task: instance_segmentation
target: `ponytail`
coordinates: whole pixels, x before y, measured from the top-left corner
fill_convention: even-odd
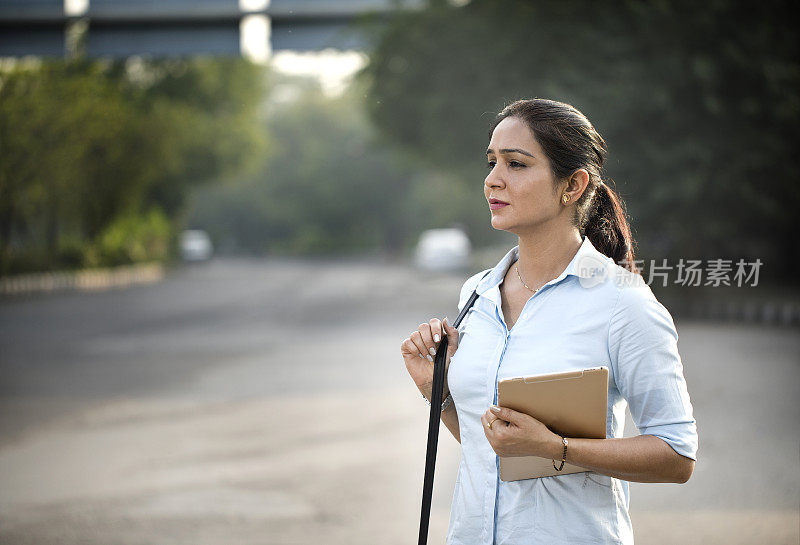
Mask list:
[[[635,256],[633,247],[634,243],[629,225],[626,219],[626,214],[623,201],[606,183],[600,182],[595,190],[591,205],[584,216],[584,224],[582,230],[598,251],[611,258],[619,265],[634,273],[640,273],[634,260]]]

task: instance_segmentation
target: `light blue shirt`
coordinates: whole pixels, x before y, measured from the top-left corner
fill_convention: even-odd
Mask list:
[[[510,266],[518,259],[518,246],[511,249],[483,280],[484,271],[469,278],[461,288],[459,310],[476,287],[480,296],[459,327],[459,345],[449,367],[448,382],[457,409],[462,451],[452,504],[447,541],[448,545],[520,545],[633,544],[633,534],[629,513],[629,482],[590,471],[514,482],[499,481],[497,457],[482,430],[481,416],[497,398],[497,380],[512,377],[606,366],[609,370],[607,438],[623,437],[626,403],[639,432],[661,438],[678,453],[695,460],[698,443],[696,425],[677,347],[678,336],[670,313],[658,302],[640,274],[634,275],[603,254],[584,236],[581,247],[564,271],[530,297],[510,332],[503,316],[499,286]]]

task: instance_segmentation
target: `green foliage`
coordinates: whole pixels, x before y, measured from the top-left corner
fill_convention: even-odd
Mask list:
[[[389,138],[438,167],[456,173],[476,191],[484,175],[486,130],[496,111],[517,98],[547,97],[571,103],[589,116],[611,148],[606,170],[629,205],[633,227],[645,257],[762,257],[774,275],[800,265],[798,258],[785,250],[793,246],[793,216],[800,201],[797,173],[788,168],[800,141],[800,97],[800,52],[788,1],[740,2],[729,0],[707,2],[640,0],[612,3],[585,0],[522,2],[510,0],[475,0],[458,9],[439,2],[424,11],[397,14],[390,28],[375,45],[370,64],[361,75],[369,87],[368,107],[372,119]]]
[[[4,160],[0,164],[0,229],[5,251],[16,226],[26,246],[42,246],[51,253],[51,266],[57,262],[59,230],[66,230],[74,238],[76,232],[85,231],[91,236],[105,222],[110,220],[122,204],[120,194],[133,191],[146,182],[134,174],[123,171],[117,175],[107,175],[122,170],[126,134],[130,134],[136,118],[109,82],[98,76],[97,66],[73,66],[56,63],[45,63],[31,68],[22,67],[2,74],[0,97],[0,153]],[[4,251],[3,265],[9,258]]]
[[[147,133],[171,135],[160,142],[159,150],[166,168],[161,169],[159,182],[150,189],[148,199],[161,205],[171,215],[181,210],[188,190],[201,183],[222,180],[239,174],[251,172],[261,165],[261,157],[268,145],[267,135],[263,132],[258,108],[266,91],[265,72],[259,67],[241,59],[200,58],[190,59],[164,59],[146,63],[139,61],[133,70],[136,80],[127,93],[138,106],[141,118],[148,122]]]
[[[92,264],[104,265],[153,253],[149,250],[132,250],[138,242],[111,244],[116,250],[93,250],[89,247],[114,224],[134,222],[136,217],[155,206],[175,222],[179,221],[187,192],[196,185],[254,169],[267,144],[259,122],[258,107],[265,88],[263,69],[241,59],[217,59],[147,60],[134,58],[118,62],[49,60],[31,63],[11,63],[0,70],[0,191],[0,274],[74,265],[79,256],[90,255]],[[141,222],[151,222],[150,216],[142,215]]]
[[[149,261],[161,261],[166,259],[170,240],[173,235],[171,223],[164,213],[159,208],[154,207],[144,214],[125,214],[115,219],[86,251],[83,264],[87,266],[112,265],[121,265]]]

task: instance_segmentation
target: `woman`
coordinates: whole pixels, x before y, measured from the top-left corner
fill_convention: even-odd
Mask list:
[[[457,332],[446,320],[431,319],[401,343],[401,351],[408,371],[425,398],[431,399],[432,357],[443,334],[448,335],[447,373],[441,419],[462,447],[447,539],[447,544],[632,544],[633,533],[629,516],[629,481],[684,483],[692,475],[697,449],[696,425],[677,348],[677,334],[670,313],[657,301],[635,266],[632,238],[619,197],[602,181],[601,172],[606,150],[604,141],[584,115],[567,103],[537,99],[515,101],[500,112],[491,127],[484,192],[490,208],[492,227],[517,234],[519,242],[484,278],[485,271],[469,278],[461,288],[459,310],[476,287],[479,296]],[[535,418],[497,406],[497,381],[507,377],[582,369],[603,365],[610,369],[606,439],[567,438],[565,462],[587,468],[585,472],[511,482],[499,480],[497,457],[534,455],[560,462],[564,457],[564,441]],[[623,438],[626,403],[639,430],[639,436]]]

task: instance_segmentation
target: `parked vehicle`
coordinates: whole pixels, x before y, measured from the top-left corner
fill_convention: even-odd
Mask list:
[[[196,262],[210,259],[213,253],[213,246],[209,236],[205,230],[193,229],[182,231],[180,238],[180,249],[182,258],[186,261]]]
[[[457,271],[469,268],[471,251],[471,244],[465,232],[457,228],[443,228],[424,231],[420,236],[415,253],[415,265],[423,270]]]

